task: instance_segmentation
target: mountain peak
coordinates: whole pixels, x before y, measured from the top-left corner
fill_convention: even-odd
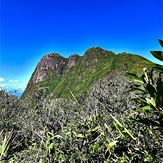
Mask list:
[[[36,88],[36,86],[41,87],[48,87],[49,93],[53,93],[55,97],[69,97],[69,89],[73,91],[77,95],[87,91],[91,87],[93,83],[102,78],[108,75],[113,71],[122,71],[139,72],[143,69],[140,65],[140,62],[142,66],[151,67],[152,63],[143,58],[139,56],[126,53],[122,53],[117,55],[110,51],[105,50],[99,47],[91,47],[85,52],[83,56],[80,56],[76,54],[72,55],[67,58],[62,57],[59,53],[51,53],[44,56],[38,64],[30,80],[24,93],[23,92],[23,97],[31,94]]]
[[[41,58],[44,59],[42,58],[54,57],[54,56],[57,57],[62,56],[58,53],[49,53],[45,55]]]
[[[83,57],[82,59],[82,63],[88,65],[91,63],[96,63],[100,61],[105,60],[107,58],[111,58],[116,55],[114,54],[116,53],[114,53],[110,51],[105,50],[100,47],[92,47],[90,48],[85,52]]]
[[[62,73],[63,67],[66,63],[66,59],[59,54],[57,53],[49,53],[51,54],[44,55],[41,60],[38,64],[33,75],[32,82],[35,83],[41,82],[45,80],[47,77],[52,75],[53,71],[57,72],[58,73]]]
[[[100,47],[95,47],[93,46],[89,48],[86,52],[94,51],[103,50],[105,50]]]
[[[80,56],[77,54],[73,54],[75,55],[71,55],[68,59],[68,62],[66,68],[67,69],[69,70],[71,67],[75,66],[75,65],[77,61]]]

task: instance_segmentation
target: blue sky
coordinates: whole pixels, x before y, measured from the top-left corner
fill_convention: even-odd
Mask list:
[[[163,4],[162,0],[84,0],[6,0],[1,0],[0,10],[1,14],[0,28],[1,32],[0,43],[0,85],[9,89],[17,89],[21,87],[24,89],[37,64],[43,56],[48,53],[55,52],[60,53],[62,56],[67,57],[73,54],[83,55],[87,49],[93,46],[99,46],[107,50],[110,50],[116,53],[127,52],[140,55],[153,61],[158,62],[151,55],[149,51],[152,50],[162,50],[158,43],[158,38],[163,39]]]

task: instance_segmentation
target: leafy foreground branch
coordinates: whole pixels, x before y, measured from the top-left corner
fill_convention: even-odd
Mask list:
[[[128,77],[124,77],[124,72],[119,73],[115,72],[96,83],[87,95],[82,96],[74,101],[65,99],[50,99],[50,97],[44,97],[44,89],[37,90],[33,95],[33,100],[26,104],[16,98],[16,96],[10,96],[3,90],[0,91],[0,107],[1,111],[0,120],[0,162],[21,163],[27,162],[32,163],[74,162],[81,163],[117,162],[122,163],[138,162],[143,163],[163,162],[163,145],[162,122],[162,85],[163,87],[161,65],[157,65],[150,71],[144,69],[143,75],[139,76],[133,74],[129,74],[138,83],[134,84]],[[132,85],[131,91],[129,91]],[[159,57],[160,51],[157,58]],[[132,100],[135,96],[136,98]]]
[[[137,120],[140,122],[146,125],[154,130],[156,130],[162,134],[163,134],[163,66],[161,65],[156,64],[152,69],[153,70],[148,71],[145,67],[143,70],[143,74],[140,76],[138,76],[134,74],[128,73],[128,75],[132,77],[138,84],[136,84],[132,87],[131,91],[137,91],[136,95],[137,94],[135,99],[133,100],[139,101],[141,110],[138,111],[139,115],[138,113]],[[161,61],[163,61],[163,52],[161,51],[151,51],[152,55]],[[160,44],[163,48],[163,41],[159,39]]]

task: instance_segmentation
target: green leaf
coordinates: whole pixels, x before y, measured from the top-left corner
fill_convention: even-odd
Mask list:
[[[121,136],[125,137],[123,133],[122,133],[120,129],[116,123],[114,123],[115,126],[120,135],[123,135]]]
[[[0,148],[0,153],[1,155],[5,155],[5,152],[7,144],[7,140],[6,135],[3,141],[2,146]]]
[[[136,91],[140,91],[144,93],[146,93],[145,89],[143,88],[138,87],[140,88],[137,87],[133,87],[127,92]]]
[[[128,76],[132,78],[138,78],[138,76],[136,74],[132,73],[127,73]]]
[[[113,141],[109,143],[107,147],[109,151],[113,146],[115,146],[118,141]]]
[[[54,138],[63,138],[63,137],[59,135],[55,135]]]
[[[157,106],[161,108],[163,107],[163,92],[162,94],[163,90],[163,82],[160,76],[159,79],[157,81],[157,88],[156,86],[157,94]]]
[[[135,82],[138,82],[144,84],[143,80],[135,74],[131,73],[127,73],[128,76],[134,79]]]
[[[107,124],[105,123],[104,125],[108,132],[110,131],[110,130]]]
[[[149,106],[151,105],[147,105],[143,107],[143,110],[146,111],[152,111],[153,109]]]
[[[156,108],[156,104],[154,98],[148,99],[150,98],[145,98],[148,104],[150,104]]]
[[[135,96],[137,97],[136,100],[138,100],[138,99],[143,103],[147,103],[148,104],[145,98],[143,97]]]
[[[143,68],[144,74],[145,75],[144,79],[146,82],[147,84],[149,82],[148,73],[147,72],[147,68]]]
[[[151,96],[152,97],[154,98],[155,93],[156,95],[156,90],[155,89],[151,84],[147,84],[146,88],[149,93]]]
[[[163,74],[163,66],[158,64],[155,64],[152,68],[155,70],[159,72],[162,72]]]
[[[147,68],[145,67],[144,66],[143,71],[146,73],[147,72]]]
[[[74,130],[73,132],[76,137],[77,137],[77,134]]]
[[[163,47],[163,40],[159,39],[158,40],[159,42],[162,47]]]
[[[43,163],[43,160],[41,159],[40,158],[39,163]]]
[[[150,82],[149,82],[152,86],[154,84],[153,73],[154,69],[153,69],[149,72],[149,76]]]
[[[66,135],[70,135],[71,133],[72,132],[67,132]]]
[[[117,124],[121,127],[123,127],[122,124],[117,120],[119,119],[117,119],[110,113],[109,112],[110,115]]]
[[[126,127],[124,130],[124,132],[126,132],[133,140],[137,140],[136,139],[132,134]]]
[[[77,134],[77,133],[73,131],[74,135],[79,138],[83,138],[84,136],[81,134]]]
[[[99,124],[98,126],[90,130],[91,132],[96,131],[100,129],[100,128]]]
[[[135,79],[134,78],[134,82],[136,82],[144,84],[143,80],[141,78],[137,79],[139,78]]]
[[[157,108],[155,99],[153,98],[151,98],[152,105],[156,108]]]
[[[83,138],[84,136],[81,134],[77,134],[78,139],[79,138]]]
[[[55,143],[51,143],[48,147],[48,150],[51,150],[53,148],[54,144]]]
[[[150,51],[153,56],[158,59],[162,61],[163,61],[163,52],[161,51]]]

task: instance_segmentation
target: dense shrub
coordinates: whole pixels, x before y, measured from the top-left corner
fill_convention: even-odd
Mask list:
[[[133,74],[129,74],[143,82],[135,85],[129,78],[125,76],[124,72],[113,72],[108,76],[98,82],[85,94],[76,99],[72,92],[73,100],[63,99],[54,99],[46,96],[46,89],[38,89],[33,95],[31,100],[20,101],[16,96],[11,96],[4,90],[0,90],[0,109],[1,113],[0,118],[0,142],[0,162],[17,162],[21,163],[28,162],[50,163],[57,162],[91,162],[89,163],[108,162],[136,162],[151,162],[163,162],[163,152],[162,117],[162,110],[161,93],[157,93],[157,98],[154,98],[154,94],[158,91],[162,90],[162,74],[160,71],[160,66],[156,65],[150,73],[145,70],[141,77]],[[151,100],[152,96],[154,99],[158,110],[153,105],[147,98]],[[153,125],[153,123],[159,124],[159,128]],[[132,100],[135,96],[140,97],[136,100]],[[131,87],[135,92],[129,92]],[[151,89],[156,91],[153,94]],[[140,88],[145,90],[140,92]],[[152,72],[159,70],[159,72]],[[151,74],[153,74],[151,79]]]
[[[55,99],[51,100],[43,96],[44,92],[43,90],[39,90],[33,94],[33,100],[25,107],[16,100],[16,105],[18,109],[13,110],[14,113],[13,118],[14,123],[7,126],[9,131],[4,133],[9,135],[11,130],[13,129],[18,132],[11,133],[14,137],[18,133],[22,136],[17,139],[12,139],[13,143],[21,145],[23,148],[13,151],[13,146],[9,147],[7,159],[14,160],[18,162],[96,162],[120,162],[124,160],[126,162],[148,162],[146,160],[155,160],[159,163],[162,153],[161,148],[163,144],[158,135],[153,136],[153,131],[150,130],[145,126],[135,121],[136,116],[135,111],[137,107],[136,103],[132,102],[133,93],[128,93],[127,91],[132,84],[132,82],[120,73],[115,73],[97,83],[89,92],[85,99],[79,104],[76,98],[74,101],[63,99]],[[6,103],[6,108],[3,110],[9,110],[9,106]],[[17,131],[13,126],[11,126],[17,124]],[[8,98],[13,98],[12,96],[8,96]],[[5,135],[0,139],[3,140]],[[10,107],[10,112],[12,111]]]

